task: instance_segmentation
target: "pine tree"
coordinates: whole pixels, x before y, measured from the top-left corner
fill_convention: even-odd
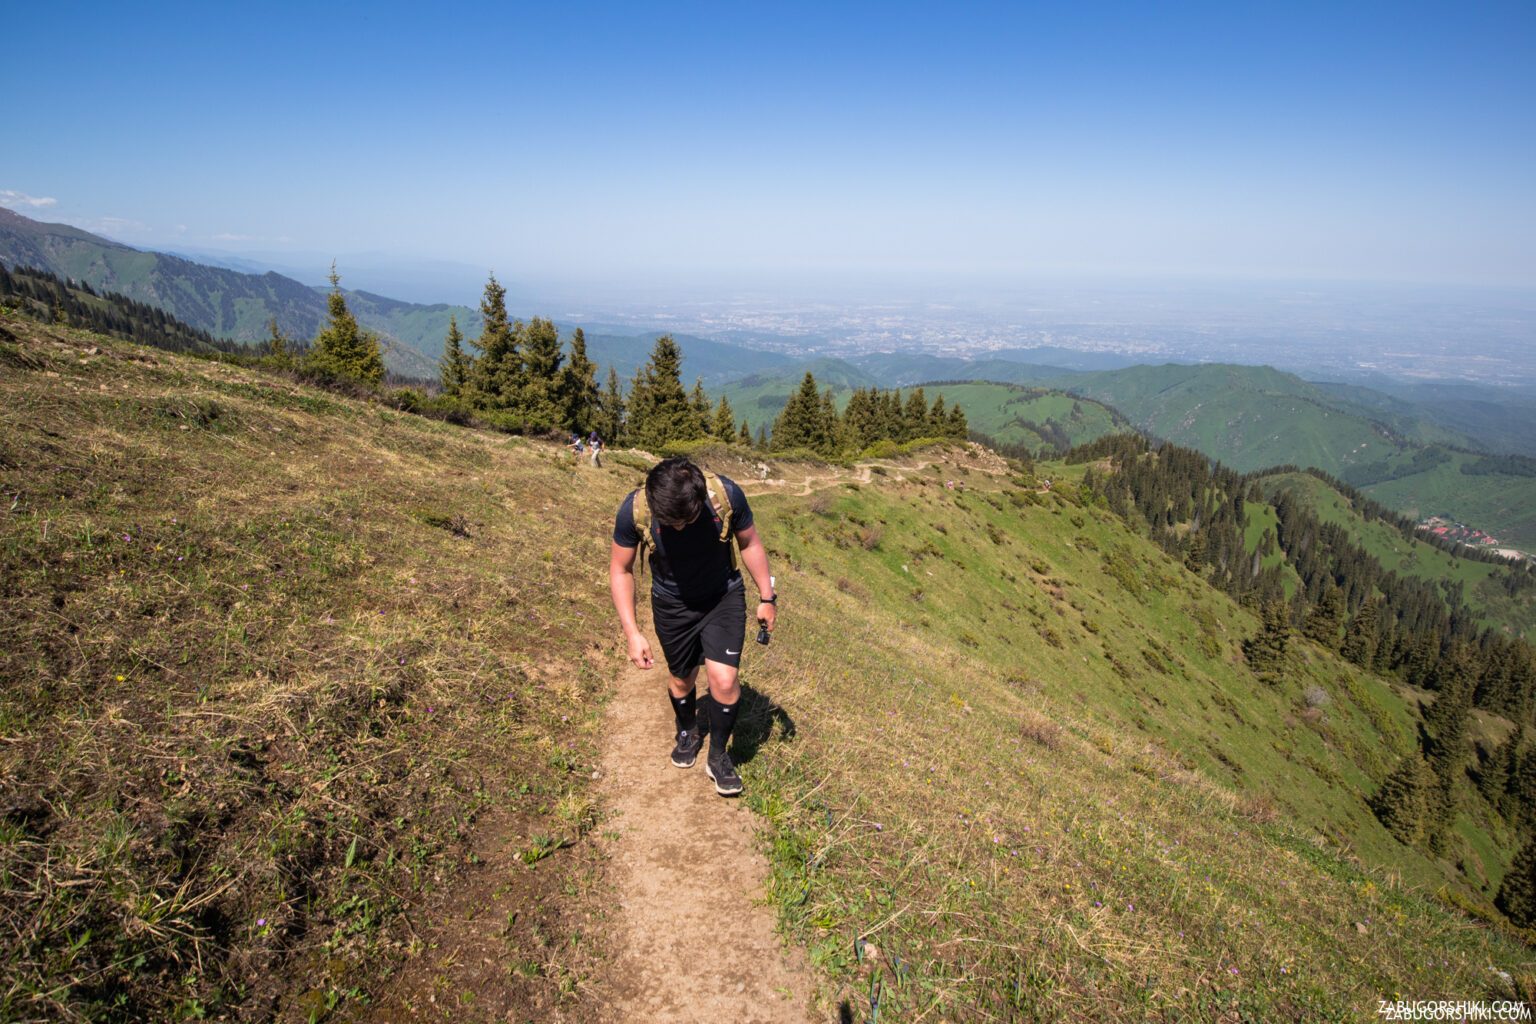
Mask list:
[[[925,436],[928,428],[928,408],[923,388],[917,386],[909,394],[901,418],[901,431],[900,440],[906,442]]]
[[[478,403],[494,409],[513,409],[520,399],[523,391],[524,369],[514,330],[509,320],[505,302],[506,290],[491,274],[486,285],[480,306],[483,319],[482,333],[475,344],[481,353],[475,358],[471,379]]]
[[[828,387],[823,393],[819,404],[816,422],[817,433],[815,449],[818,453],[833,458],[841,452],[845,444],[841,426],[841,419],[838,414],[832,389]]]
[[[751,446],[753,440],[749,425],[745,418],[741,421],[740,430],[737,439],[740,444],[744,446]]]
[[[1478,770],[1478,789],[1488,803],[1502,815],[1509,809],[1509,791],[1517,776],[1519,764],[1518,752],[1524,738],[1524,725],[1517,725],[1516,729],[1501,743],[1491,751],[1487,760]]]
[[[1495,899],[1495,906],[1508,917],[1514,925],[1524,928],[1536,928],[1536,840],[1530,840],[1519,850],[1505,875]]]
[[[564,359],[556,326],[549,319],[536,317],[525,325],[519,324],[516,332],[523,359],[523,373],[520,390],[511,403],[512,408],[531,426],[545,429],[563,424],[564,416],[561,389],[564,382],[561,368]]]
[[[316,337],[307,361],[308,369],[328,378],[350,380],[375,388],[383,380],[384,368],[377,336],[362,330],[348,308],[339,286],[339,277],[333,265],[329,278],[332,290],[328,297],[329,323]]]
[[[689,401],[697,419],[698,427],[698,436],[705,437],[709,436],[713,433],[714,421],[712,410],[702,383],[702,378],[696,378],[695,386],[690,395]]]
[[[276,318],[271,318],[268,325],[269,331],[269,336],[267,344],[267,353],[273,364],[280,368],[289,368],[293,362],[293,355],[291,342],[279,326]]]
[[[729,443],[736,440],[736,424],[733,412],[727,398],[723,395],[715,412],[712,427],[712,434],[721,441]]]
[[[822,439],[823,433],[820,424],[822,412],[821,400],[813,374],[807,371],[799,388],[790,398],[774,422],[772,434],[772,446],[775,451],[785,451],[798,448],[816,450],[817,442]]]
[[[962,440],[966,440],[969,436],[968,421],[962,408],[957,403],[950,410],[947,436]]]
[[[1287,607],[1280,601],[1268,601],[1262,609],[1260,632],[1242,642],[1245,657],[1253,671],[1262,679],[1274,682],[1283,669],[1288,649],[1290,629]]]
[[[441,361],[441,383],[445,394],[458,398],[463,392],[469,377],[470,363],[462,348],[463,336],[456,324],[456,316],[450,314],[450,324],[445,343],[444,355]]]
[[[1435,779],[1420,755],[1415,752],[1404,758],[1369,801],[1370,807],[1386,829],[1398,840],[1408,845],[1415,845],[1425,836],[1427,821],[1430,812],[1429,801],[1431,790],[1435,789]]]
[[[1304,622],[1302,631],[1305,636],[1324,647],[1337,648],[1339,631],[1343,623],[1344,610],[1344,599],[1343,592],[1330,582]]]
[[[625,440],[626,403],[616,368],[610,366],[606,385],[598,400],[598,409],[595,427],[605,444],[614,445]]]
[[[1345,659],[1362,668],[1370,668],[1376,652],[1378,640],[1379,605],[1375,599],[1367,598],[1350,621],[1340,652]]]
[[[588,356],[583,328],[576,327],[572,336],[570,360],[561,372],[557,396],[561,411],[561,425],[563,429],[584,435],[598,427],[600,404],[596,376],[597,366]],[[612,434],[600,435],[611,439]]]
[[[630,443],[653,450],[670,442],[700,439],[705,434],[700,417],[680,382],[681,353],[671,335],[663,335],[656,340],[651,357],[637,372],[629,400],[629,427]]]

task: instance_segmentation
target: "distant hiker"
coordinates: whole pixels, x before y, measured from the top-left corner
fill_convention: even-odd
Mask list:
[[[588,446],[591,452],[591,464],[595,467],[601,467],[600,457],[602,446],[602,440],[594,429],[589,436],[588,441]]]
[[[579,462],[579,457],[583,450],[583,442],[579,434],[572,434],[565,447],[571,450]]]
[[[653,666],[650,644],[636,624],[635,565],[640,548],[650,547],[652,619],[670,672],[669,691],[678,736],[670,760],[679,768],[692,767],[704,741],[697,717],[696,677],[702,661],[711,700],[708,705],[710,747],[705,769],[720,796],[739,795],[743,783],[726,749],[735,722],[740,694],[738,673],[746,628],[744,583],[736,562],[733,540],[760,596],[755,616],[764,629],[774,629],[777,600],[765,550],[744,494],[732,480],[702,471],[685,457],[665,459],[650,471],[643,487],[623,499],[616,516],[610,562],[611,595],[627,642],[629,659],[642,670]]]

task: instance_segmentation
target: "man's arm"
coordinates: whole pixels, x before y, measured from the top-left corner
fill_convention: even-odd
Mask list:
[[[768,598],[777,597],[772,582],[766,550],[756,530],[754,524],[736,533],[742,563],[752,577],[761,597]],[[776,605],[761,600],[757,607],[756,618],[764,623],[769,630],[773,630],[776,617]]]
[[[610,588],[612,599],[626,639],[629,659],[639,668],[650,669],[654,663],[648,641],[638,627],[636,619],[634,564],[636,560],[637,548],[623,546],[614,541],[611,545],[610,568]]]

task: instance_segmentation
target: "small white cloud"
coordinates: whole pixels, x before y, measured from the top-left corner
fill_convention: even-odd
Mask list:
[[[36,208],[53,206],[57,204],[57,199],[52,197],[35,197],[18,191],[5,189],[0,191],[0,206],[11,208],[22,207],[31,207]]]
[[[242,234],[224,232],[213,234],[212,239],[218,241],[251,241],[256,240],[253,236]]]

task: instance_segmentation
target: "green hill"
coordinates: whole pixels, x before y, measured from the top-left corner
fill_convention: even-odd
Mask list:
[[[495,949],[521,981],[514,1019],[599,1018],[581,979],[602,971],[607,903],[592,767],[603,738],[601,701],[620,660],[604,576],[612,511],[647,463],[617,451],[604,471],[580,470],[554,445],[451,427],[264,376],[5,316],[0,359],[0,484],[12,502],[1,527],[0,673],[17,683],[0,691],[1,1017],[322,1019],[335,1008],[366,1018],[368,998],[406,958],[424,956],[409,921],[456,872],[474,872],[472,838],[494,828],[522,846],[525,864],[497,889],[508,910]],[[1077,489],[1085,466],[1043,465],[1051,490],[969,445],[842,469],[784,462],[748,489],[784,595],[779,631],[746,665],[738,753],[786,936],[807,948],[827,1005],[894,1020],[1373,1019],[1379,998],[1483,999],[1533,996],[1529,946],[1482,914],[1518,840],[1499,819],[1470,802],[1443,857],[1394,841],[1364,803],[1418,736],[1420,695],[1298,639],[1284,680],[1260,683],[1240,653],[1257,620]],[[755,475],[724,447],[698,457],[745,482]]]
[[[1519,635],[1532,636],[1536,620],[1536,595],[1526,592],[1511,596],[1506,581],[1509,574],[1505,566],[1456,556],[1432,544],[1407,538],[1392,524],[1360,515],[1346,495],[1309,473],[1286,472],[1260,477],[1260,484],[1267,498],[1272,499],[1283,490],[1293,491],[1322,521],[1343,525],[1352,537],[1388,570],[1454,588],[1486,625],[1508,628]]]
[[[1005,443],[1022,445],[1037,453],[1044,451],[1062,451],[1105,435],[1130,429],[1130,422],[1115,410],[1092,399],[1078,398],[1060,391],[997,383],[961,381],[925,384],[925,394],[943,394],[947,403],[960,405],[964,409],[971,429]]]
[[[1420,463],[1426,466],[1416,473],[1412,456],[1400,455],[1386,460],[1390,471],[1405,474],[1376,482],[1355,485],[1378,501],[1416,519],[1439,514],[1473,526],[1497,537],[1501,544],[1536,552],[1536,475],[1521,467],[1511,472],[1487,471],[1513,463],[1463,451],[1432,448],[1433,462],[1420,455]],[[1346,475],[1345,482],[1356,483]]]
[[[774,420],[800,385],[806,372],[812,373],[823,390],[831,388],[840,411],[853,389],[879,386],[873,376],[840,359],[825,358],[752,374],[729,382],[720,387],[719,391],[729,402],[738,420],[745,419],[754,433],[763,425],[771,429]],[[928,395],[930,403],[934,396]]]
[[[1190,366],[1173,364],[1078,375],[1062,386],[1114,406],[1149,434],[1200,450],[1241,472],[1287,464],[1316,467],[1342,479],[1350,466],[1361,465],[1433,442],[1469,443],[1466,438],[1420,422],[1396,419],[1390,422],[1347,404],[1293,375],[1272,368],[1221,364]]]

